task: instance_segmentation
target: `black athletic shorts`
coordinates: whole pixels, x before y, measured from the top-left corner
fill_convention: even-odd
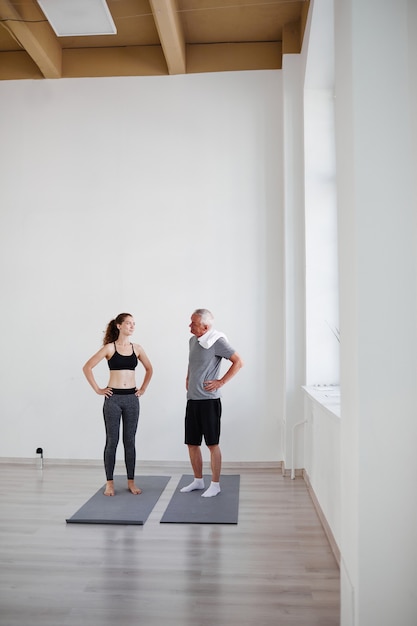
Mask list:
[[[185,420],[185,444],[190,445],[201,445],[203,436],[207,446],[219,444],[220,435],[220,425],[222,408],[221,401],[218,397],[217,399],[197,400],[187,400]]]

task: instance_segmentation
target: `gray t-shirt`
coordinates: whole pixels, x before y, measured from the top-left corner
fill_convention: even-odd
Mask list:
[[[228,359],[236,352],[224,338],[220,338],[208,349],[203,348],[199,343],[197,337],[190,337],[189,348],[188,388],[187,395],[187,399],[195,400],[204,399],[215,399],[221,397],[220,389],[211,392],[204,390],[203,383],[208,380],[213,380],[218,379],[222,358]]]

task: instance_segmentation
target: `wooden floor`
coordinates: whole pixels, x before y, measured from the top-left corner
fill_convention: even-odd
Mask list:
[[[241,477],[239,525],[202,525],[160,524],[160,520],[182,473],[189,473],[189,468],[139,467],[138,473],[172,475],[171,480],[144,526],[77,525],[64,522],[105,482],[100,465],[45,465],[42,471],[37,465],[1,463],[0,513],[0,626],[339,626],[339,570],[302,478],[283,478],[278,470],[250,469],[227,469],[224,473],[239,473]]]

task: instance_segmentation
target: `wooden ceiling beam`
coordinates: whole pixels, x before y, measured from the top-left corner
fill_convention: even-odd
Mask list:
[[[63,78],[86,77],[127,76],[154,76],[167,75],[167,68],[164,55],[160,46],[126,46],[115,48],[65,49],[63,53]]]
[[[283,49],[283,54],[299,54],[301,50],[302,41],[301,28],[301,20],[298,20],[295,22],[284,24],[283,29],[282,43]]]
[[[46,78],[60,78],[62,67],[62,52],[61,47],[54,34],[48,22],[30,23],[23,18],[14,7],[9,0],[0,0],[0,19],[4,20],[2,24],[32,59],[39,68],[42,74]]]
[[[187,73],[199,73],[212,72],[235,71],[261,70],[270,69],[282,69],[282,46],[280,42],[254,42],[250,43],[206,44],[187,44]]]
[[[163,51],[165,56],[169,74],[186,74],[186,50],[185,41],[177,7],[176,0],[150,0],[150,4]]]

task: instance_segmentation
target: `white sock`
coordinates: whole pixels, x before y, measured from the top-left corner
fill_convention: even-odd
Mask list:
[[[195,478],[192,483],[191,483],[187,486],[179,490],[184,493],[193,491],[194,490],[199,490],[204,489],[204,479],[202,478]]]
[[[221,491],[219,482],[214,482],[212,481],[209,488],[202,494],[202,497],[212,497],[217,495]]]

